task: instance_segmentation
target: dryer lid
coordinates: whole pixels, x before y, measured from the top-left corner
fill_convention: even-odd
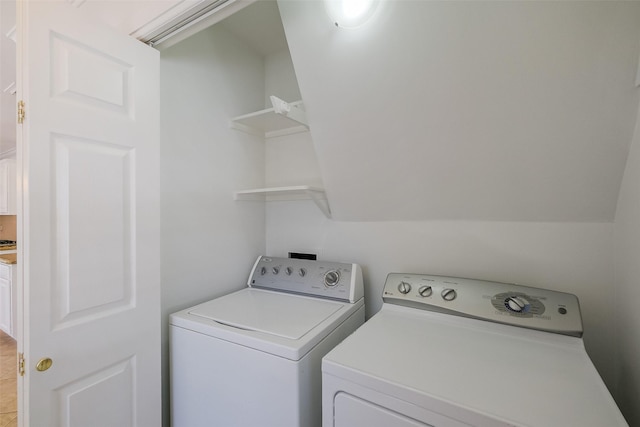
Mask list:
[[[248,288],[210,301],[193,308],[189,314],[211,320],[226,325],[244,330],[255,331],[296,341],[341,309],[344,305],[343,303],[265,290]]]

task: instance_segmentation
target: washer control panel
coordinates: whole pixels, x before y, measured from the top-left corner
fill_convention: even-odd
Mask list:
[[[581,337],[583,331],[578,298],[574,295],[566,293],[511,284],[453,277],[418,274],[391,273],[387,276],[383,293],[383,302],[468,317],[567,335]]]
[[[359,300],[364,295],[362,272],[359,265],[342,263],[274,257],[260,256],[257,260],[251,272],[248,283],[249,287],[255,287],[316,296],[352,302]]]

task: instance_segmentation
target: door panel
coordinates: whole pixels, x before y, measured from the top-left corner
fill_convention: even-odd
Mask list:
[[[135,191],[132,178],[134,162],[131,148],[90,140],[60,135],[52,135],[55,183],[52,195],[55,202],[55,246],[53,250],[56,259],[55,270],[55,291],[67,298],[53,301],[56,321],[54,328],[63,327],[81,322],[89,322],[98,317],[111,315],[115,312],[135,308],[133,299],[135,278],[132,274],[132,254],[135,248],[135,236],[132,232],[135,209],[135,202],[131,196]]]
[[[51,52],[52,70],[51,93],[54,97],[64,98],[77,103],[127,114],[131,113],[129,88],[133,77],[133,66],[116,58],[90,47],[78,40],[70,39],[61,34],[53,33],[51,37],[52,53]]]
[[[60,407],[59,411],[61,415],[61,426],[85,426],[100,427],[131,426],[135,425],[134,397],[132,392],[135,378],[135,356],[112,366],[101,370],[64,386],[56,391]],[[96,407],[95,402],[102,401],[105,397],[109,399]]]
[[[26,102],[27,117],[18,130],[18,157],[22,186],[19,228],[21,251],[19,258],[23,284],[20,348],[25,354],[25,375],[19,383],[21,426],[74,427],[99,426],[157,426],[161,425],[160,376],[159,225],[159,139],[158,135],[159,55],[154,49],[86,18],[82,12],[63,1],[20,1],[18,16],[18,95]],[[43,373],[35,369],[39,359],[51,357],[53,365]]]

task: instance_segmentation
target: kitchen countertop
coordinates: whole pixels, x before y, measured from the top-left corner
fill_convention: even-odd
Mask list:
[[[17,254],[13,253],[15,254],[6,254],[0,255],[0,262],[6,264],[16,264],[17,262]]]

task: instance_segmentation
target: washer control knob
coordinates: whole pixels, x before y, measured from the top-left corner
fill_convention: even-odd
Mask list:
[[[278,266],[272,268],[272,270],[273,274],[277,275],[279,273],[280,267],[276,267]]]
[[[325,273],[324,278],[324,282],[327,287],[333,287],[337,285],[340,279],[340,272],[337,270],[332,270]]]
[[[519,296],[511,296],[505,299],[505,304],[506,308],[513,312],[520,313],[524,312],[529,302],[523,298]]]
[[[454,289],[449,288],[445,289],[444,289],[441,293],[442,298],[446,301],[452,301],[457,298],[457,293]]]
[[[263,266],[262,268],[261,266],[260,273],[261,275],[265,275],[267,272],[267,268]]]
[[[307,273],[306,269],[302,268],[300,268],[298,272],[299,276],[304,277]]]
[[[409,283],[402,281],[398,286],[398,291],[403,294],[408,294],[411,290],[411,286]]]
[[[427,297],[431,296],[433,291],[431,286],[421,286],[418,290],[418,294],[423,297]]]
[[[286,267],[285,272],[286,275],[289,276],[293,273],[293,268],[291,267]]]

